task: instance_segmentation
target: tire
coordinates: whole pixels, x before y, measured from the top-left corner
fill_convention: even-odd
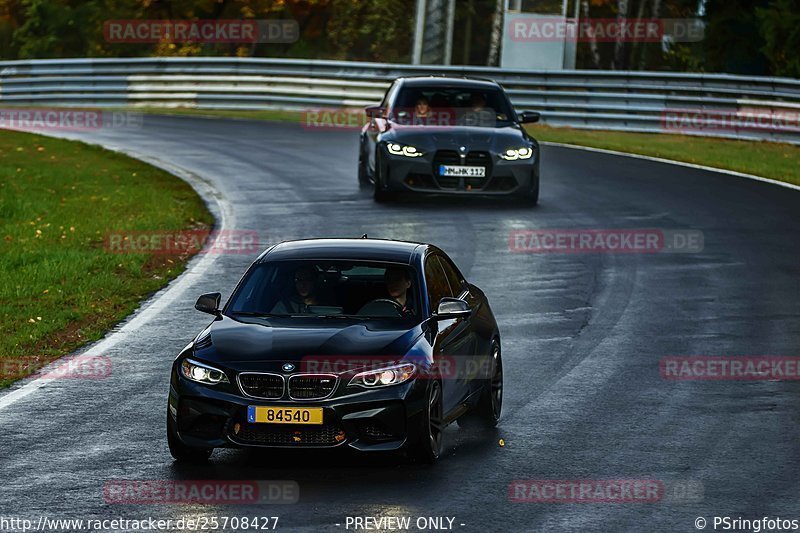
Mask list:
[[[379,151],[376,151],[375,164],[375,169],[373,179],[374,188],[373,189],[373,197],[376,202],[381,203],[385,203],[394,199],[394,193],[382,189],[382,162]]]
[[[459,426],[466,429],[491,429],[497,426],[502,411],[503,379],[502,357],[499,343],[495,339],[492,343],[492,359],[491,376],[486,383],[476,406],[468,413],[464,415],[457,420]]]
[[[363,149],[360,144],[359,150],[358,169],[358,182],[360,188],[367,188],[370,184],[370,178],[366,166],[366,162],[364,157],[364,153]]]
[[[538,204],[539,196],[539,179],[537,176],[535,184],[532,186],[531,190],[526,192],[521,195],[521,198],[524,203],[530,207],[534,207]]]
[[[420,424],[409,445],[408,453],[411,458],[417,462],[425,464],[434,464],[438,459],[443,449],[443,425],[442,390],[441,383],[433,379],[427,391],[425,411],[421,417]]]
[[[206,463],[213,452],[213,448],[200,448],[187,446],[180,441],[175,430],[172,418],[168,411],[167,416],[167,436],[169,451],[173,458],[178,462],[196,464]]]
[[[385,191],[377,190],[377,185],[374,191],[373,198],[375,202],[382,203],[387,203],[393,200],[394,198],[392,194]]]

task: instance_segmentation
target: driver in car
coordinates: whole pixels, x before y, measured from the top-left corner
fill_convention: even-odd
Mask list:
[[[411,316],[415,314],[408,297],[408,291],[411,286],[411,278],[407,269],[401,268],[388,268],[385,273],[384,278],[386,285],[387,291],[392,299],[401,307],[401,311],[402,316]]]
[[[305,266],[297,269],[294,275],[294,286],[275,306],[272,312],[276,314],[309,314],[309,306],[320,305],[316,293],[319,271],[313,266]]]

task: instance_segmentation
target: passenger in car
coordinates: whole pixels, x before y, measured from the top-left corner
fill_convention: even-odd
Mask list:
[[[471,94],[469,107],[464,117],[465,125],[479,127],[494,127],[496,119],[496,113],[491,109],[487,107],[487,100],[485,95],[481,92],[476,92]]]

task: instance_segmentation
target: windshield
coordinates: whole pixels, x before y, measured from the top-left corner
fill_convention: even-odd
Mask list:
[[[434,86],[430,87],[404,87],[399,93],[389,118],[400,124],[428,126],[450,126],[501,127],[509,125],[513,119],[514,115],[503,93],[497,89],[442,87]]]
[[[232,298],[225,314],[236,316],[316,316],[355,317],[363,319],[385,319],[412,320],[417,318],[419,309],[418,284],[415,271],[406,265],[378,262],[305,260],[301,261],[277,261],[255,265],[247,274]]]

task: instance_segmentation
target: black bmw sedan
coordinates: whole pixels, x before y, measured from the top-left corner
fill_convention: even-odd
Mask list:
[[[223,308],[219,292],[200,296],[195,307],[215,318],[177,357],[172,368],[167,419],[168,444],[174,459],[181,461],[205,461],[216,447],[321,448],[347,447],[366,452],[404,450],[417,461],[434,462],[441,453],[443,428],[454,420],[466,427],[494,427],[501,416],[503,373],[499,328],[482,290],[467,281],[444,251],[427,244],[362,238],[358,239],[319,239],[284,242],[267,249],[248,269]]]
[[[358,176],[361,187],[372,187],[375,201],[387,201],[400,192],[430,193],[456,195],[515,196],[532,205],[538,203],[540,155],[538,142],[527,133],[521,124],[536,122],[541,116],[535,112],[516,113],[507,95],[500,85],[490,80],[428,76],[396,79],[387,91],[380,105],[366,108],[368,120],[361,132],[360,139]]]

